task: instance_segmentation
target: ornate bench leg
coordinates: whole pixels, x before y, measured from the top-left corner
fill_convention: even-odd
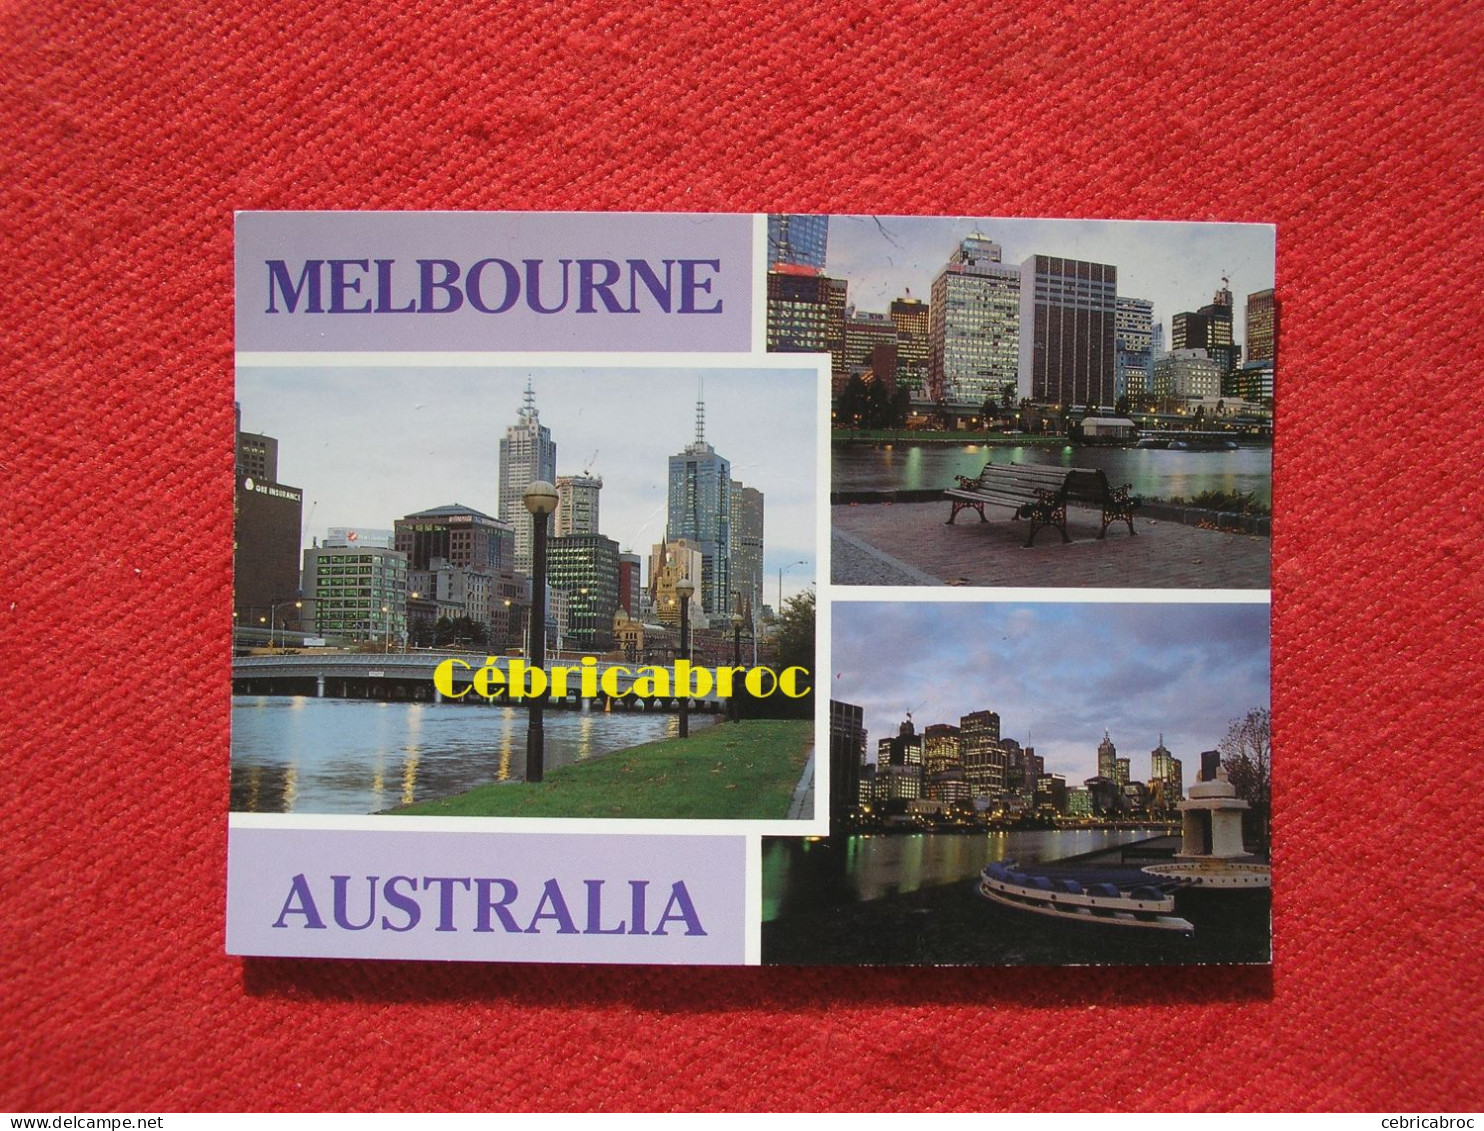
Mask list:
[[[1126,523],[1131,536],[1137,535],[1133,522],[1133,511],[1138,502],[1127,496],[1129,488],[1126,486],[1118,491],[1113,492],[1112,496],[1104,506],[1102,524],[1103,533],[1098,537],[1103,538],[1109,525],[1114,521],[1122,520]]]
[[[1065,503],[1048,508],[1034,506],[1027,508],[1029,512],[1026,516],[1031,520],[1030,533],[1023,548],[1029,548],[1033,545],[1034,539],[1039,530],[1047,526],[1055,526],[1059,531],[1064,543],[1070,542],[1066,527],[1066,518]]]
[[[982,503],[968,500],[952,500],[952,509],[950,517],[945,524],[953,525],[957,515],[962,509],[972,507],[977,511],[981,522],[986,522]]]

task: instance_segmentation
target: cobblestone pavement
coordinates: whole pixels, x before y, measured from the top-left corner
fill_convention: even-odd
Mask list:
[[[950,505],[946,501],[929,503],[863,504],[832,506],[832,581],[841,585],[962,585],[992,587],[1045,587],[1267,589],[1270,584],[1270,542],[1269,538],[1208,530],[1145,518],[1135,519],[1136,537],[1121,522],[1110,526],[1105,540],[1097,539],[1101,518],[1096,510],[1070,506],[1067,525],[1072,542],[1063,544],[1056,528],[1041,529],[1032,548],[1023,548],[1029,523],[1012,519],[1007,511],[985,508],[990,521],[981,523],[973,511],[961,512],[954,526],[945,525]]]

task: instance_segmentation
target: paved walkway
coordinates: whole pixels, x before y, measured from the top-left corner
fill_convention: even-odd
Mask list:
[[[994,587],[1045,587],[1267,589],[1270,584],[1270,540],[1265,537],[1215,531],[1145,518],[1135,519],[1136,536],[1131,537],[1122,522],[1110,526],[1106,538],[1098,541],[1099,512],[1083,507],[1068,507],[1068,545],[1053,527],[1038,532],[1034,547],[1023,548],[1029,524],[1012,519],[1007,511],[985,508],[990,520],[982,524],[971,510],[960,514],[954,526],[945,525],[950,505],[945,501],[929,503],[863,504],[832,506],[832,582],[850,585],[960,585]]]
[[[789,809],[786,816],[788,820],[812,819],[814,815],[815,777],[815,759],[813,747],[811,743],[811,751],[805,767],[792,795]]]

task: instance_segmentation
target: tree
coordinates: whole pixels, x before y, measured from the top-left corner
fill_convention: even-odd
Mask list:
[[[811,589],[791,597],[784,603],[778,619],[777,652],[778,671],[794,665],[811,672],[811,683],[815,664],[815,623],[816,601],[815,592]]]
[[[1271,756],[1270,711],[1267,707],[1250,710],[1245,717],[1231,722],[1226,735],[1218,746],[1228,778],[1240,797],[1249,802],[1250,808],[1244,816],[1244,834],[1250,845],[1264,851],[1268,848],[1270,835],[1270,770]]]
[[[1126,394],[1119,397],[1116,402],[1115,409],[1115,415],[1121,417],[1127,417],[1130,412],[1130,399]]]
[[[859,375],[853,375],[847,381],[836,402],[836,424],[855,427],[860,423],[860,419],[867,406],[867,390],[864,382]]]

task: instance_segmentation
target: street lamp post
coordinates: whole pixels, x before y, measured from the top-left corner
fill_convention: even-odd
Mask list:
[[[537,669],[545,667],[545,592],[547,568],[546,554],[548,516],[557,508],[559,493],[554,485],[541,479],[530,482],[523,495],[523,502],[533,519],[532,596],[528,648],[530,666]],[[544,695],[530,698],[528,710],[527,753],[525,781],[533,783],[542,782],[544,774]]]
[[[690,661],[689,620],[689,606],[690,600],[695,591],[695,584],[688,578],[682,578],[675,584],[675,591],[680,601],[680,658]],[[682,694],[679,698],[679,737],[683,739],[688,738],[688,698]]]
[[[730,618],[733,631],[733,655],[732,662],[734,668],[740,668],[741,664],[740,641],[742,627],[745,621],[740,611],[735,611]],[[740,711],[735,693],[728,700],[728,712],[733,722],[740,722]]]
[[[800,559],[780,567],[778,573],[778,605],[774,616],[781,616],[783,604],[782,591],[782,580],[785,570],[797,565],[807,565],[809,561]]]
[[[275,635],[279,636],[280,643],[284,639],[279,632],[276,614],[278,608],[292,604],[297,608],[302,608],[302,600],[297,599],[291,600],[284,599],[272,602],[270,606],[270,615],[269,622],[270,634],[269,645],[270,651],[275,650]]]
[[[384,616],[384,654],[389,654],[389,644],[391,620],[389,606],[383,605],[381,610]]]

